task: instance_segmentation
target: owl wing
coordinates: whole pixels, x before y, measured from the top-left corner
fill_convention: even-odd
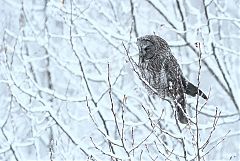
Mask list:
[[[178,63],[177,64],[177,60],[172,56],[170,56],[167,61],[166,60],[163,67],[166,73],[166,77],[168,86],[169,95],[174,101],[176,107],[179,120],[182,123],[187,123],[188,121],[186,115],[185,116],[186,110],[186,102],[184,94],[184,88],[182,82],[182,72]]]
[[[178,64],[176,59],[172,56],[168,58],[167,59],[163,64],[163,68],[166,74],[166,78],[168,86],[168,89],[171,91],[172,97],[176,97],[179,94],[183,94],[184,92],[184,90],[182,82],[182,72],[179,65]]]

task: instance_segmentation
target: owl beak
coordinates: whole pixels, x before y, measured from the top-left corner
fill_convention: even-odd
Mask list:
[[[139,53],[143,53],[143,51],[141,47],[139,47]]]
[[[140,42],[135,43],[137,44],[139,52],[140,54],[142,51],[142,49],[139,43]]]
[[[141,43],[140,42],[139,38],[138,38],[136,43],[138,47],[139,53],[139,58],[140,62],[144,62],[144,58],[145,52],[143,49],[143,47]]]
[[[141,48],[143,47],[138,46],[139,52],[139,60],[142,64],[144,61],[144,54],[145,54],[143,49]]]
[[[139,56],[139,62],[143,63],[144,61],[144,57],[141,53]]]

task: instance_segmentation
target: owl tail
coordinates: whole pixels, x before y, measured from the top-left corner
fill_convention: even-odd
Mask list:
[[[185,93],[189,95],[194,97],[198,94],[203,98],[207,100],[208,98],[201,90],[190,82],[188,81],[183,77],[182,76],[183,84],[183,85],[185,89]]]
[[[186,115],[186,107],[184,95],[183,96],[177,99],[176,108],[177,106],[177,113],[178,119],[182,124],[186,124],[188,123],[188,119]]]

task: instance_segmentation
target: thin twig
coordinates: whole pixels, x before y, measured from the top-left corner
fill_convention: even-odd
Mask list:
[[[117,119],[116,112],[114,110],[114,105],[112,95],[112,87],[110,79],[110,66],[108,62],[108,78],[109,92],[109,96],[111,104],[111,109],[114,119],[115,124],[119,135],[121,139],[122,146],[128,157],[130,157],[130,155],[127,149],[126,150],[126,146],[124,140],[123,130],[124,126],[122,128],[122,136],[121,133],[119,126],[117,122],[118,122]],[[124,121],[123,122],[124,124]]]
[[[202,57],[201,47],[199,42],[197,42],[196,45],[197,49],[198,47],[199,53],[199,60],[198,64],[199,66],[197,80],[198,84],[197,82],[197,97],[196,110],[195,115],[196,119],[195,123],[196,129],[196,143],[197,153],[197,157],[198,161],[200,161],[201,158],[200,153],[200,147],[199,143],[200,145],[199,141],[200,143],[200,138],[199,138],[200,136],[198,124],[198,118],[199,112],[198,114],[199,100],[199,90],[200,82],[201,66],[201,55]]]

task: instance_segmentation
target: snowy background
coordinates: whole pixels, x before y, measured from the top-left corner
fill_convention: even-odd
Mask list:
[[[0,89],[1,93],[0,100],[0,160],[129,160],[159,160],[236,160],[240,160],[240,119],[239,115],[240,103],[240,21],[240,0],[200,0],[196,1],[178,0],[159,1],[155,0],[0,0]],[[128,52],[134,61],[138,61],[136,38],[147,34],[155,34],[160,36],[168,42],[172,51],[179,62],[185,76],[194,84],[198,84],[198,74],[200,65],[200,88],[210,96],[207,102],[200,98],[198,107],[196,98],[187,96],[188,108],[188,113],[196,124],[184,125],[176,123],[174,112],[169,103],[156,97],[148,96],[146,91],[129,61]],[[200,58],[196,43],[200,43],[202,54]]]

